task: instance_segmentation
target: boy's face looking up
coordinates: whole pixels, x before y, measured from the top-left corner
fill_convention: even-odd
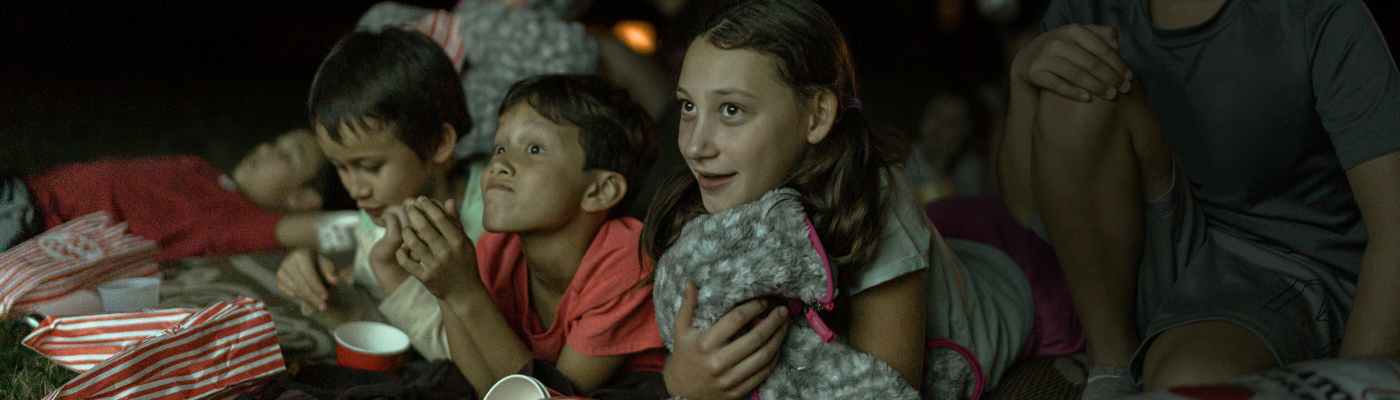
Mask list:
[[[325,162],[312,135],[303,129],[285,134],[270,142],[260,144],[235,167],[231,176],[244,194],[260,206],[268,209],[293,212],[314,210],[320,208],[322,200],[318,192],[309,186]]]
[[[409,146],[397,139],[392,130],[393,126],[367,120],[361,128],[342,123],[339,129],[341,141],[331,138],[327,129],[319,124],[315,128],[317,141],[328,159],[336,169],[339,178],[358,207],[366,212],[377,226],[385,226],[382,214],[387,206],[398,204],[409,198],[428,195],[428,186],[441,169],[419,157]]]
[[[579,127],[557,124],[542,116],[525,101],[512,107],[500,116],[494,142],[494,153],[482,181],[484,210],[483,223],[486,230],[496,232],[550,231],[562,227],[583,209],[580,205],[590,187],[603,171],[583,171],[584,153],[579,141]]]

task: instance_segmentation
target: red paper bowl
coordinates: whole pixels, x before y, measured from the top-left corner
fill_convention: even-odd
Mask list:
[[[402,354],[409,347],[409,340],[406,334],[392,326],[378,322],[360,321],[340,325],[333,331],[336,342],[336,359],[338,365],[367,370],[394,372],[399,368]]]

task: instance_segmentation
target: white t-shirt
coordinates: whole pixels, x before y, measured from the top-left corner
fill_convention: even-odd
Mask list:
[[[365,286],[373,297],[382,300],[378,309],[388,322],[406,333],[413,347],[427,359],[451,359],[450,351],[437,300],[416,278],[409,277],[392,293],[385,295],[368,261],[368,254],[372,245],[385,235],[386,229],[374,224],[367,213],[361,211],[359,224],[356,230],[357,246],[354,259],[355,283]],[[477,241],[485,230],[482,224],[483,206],[482,202],[481,177],[485,169],[485,162],[471,165],[465,192],[459,210],[459,218],[465,232],[473,242]]]

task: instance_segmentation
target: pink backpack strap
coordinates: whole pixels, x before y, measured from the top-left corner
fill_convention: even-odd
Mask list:
[[[985,379],[981,365],[973,353],[963,346],[951,340],[939,338],[928,340],[928,347],[933,348],[948,348],[953,350],[963,357],[969,364],[974,375],[975,383],[975,388],[970,400],[979,400],[983,392],[985,383]]]
[[[817,300],[816,304],[809,306],[803,305],[799,299],[793,299],[794,307],[798,309],[805,309],[805,316],[809,323],[825,342],[831,342],[837,336],[824,322],[817,313],[817,306],[827,311],[834,309],[834,297],[836,293],[834,281],[835,277],[825,250],[810,219],[804,216],[804,221],[809,229],[808,237],[821,260],[825,271],[827,286],[826,295]]]

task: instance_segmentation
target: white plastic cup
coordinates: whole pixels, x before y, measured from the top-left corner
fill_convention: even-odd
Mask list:
[[[492,387],[483,398],[483,400],[536,400],[547,399],[551,396],[546,386],[542,383],[534,378],[525,375],[515,374],[503,378],[494,385]]]
[[[97,289],[102,302],[103,310],[107,312],[126,312],[157,308],[159,303],[159,290],[161,277],[135,277],[115,280],[99,285]]]

